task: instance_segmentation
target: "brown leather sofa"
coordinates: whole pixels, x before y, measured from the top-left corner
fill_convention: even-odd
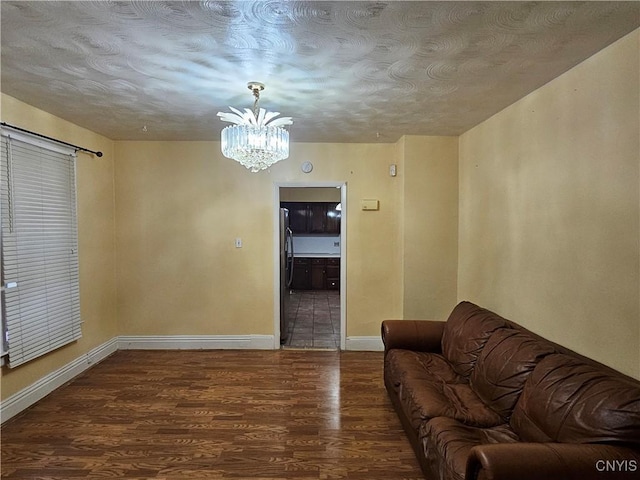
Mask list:
[[[538,480],[633,479],[640,478],[640,382],[561,346],[551,342],[496,314],[469,302],[460,302],[445,321],[386,320],[382,324],[382,338],[385,346],[384,369],[385,386],[427,479],[457,480],[486,479]]]

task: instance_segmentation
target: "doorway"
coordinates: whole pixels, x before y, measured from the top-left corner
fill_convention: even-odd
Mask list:
[[[277,215],[275,261],[276,267],[275,317],[275,348],[326,349],[345,349],[346,331],[346,183],[308,183],[302,184],[282,183],[276,184],[274,193]],[[290,239],[284,247],[283,240],[288,226],[293,242],[293,250],[288,253]],[[290,264],[292,271],[287,270]]]

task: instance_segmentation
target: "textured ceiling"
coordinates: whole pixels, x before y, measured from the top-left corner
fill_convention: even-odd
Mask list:
[[[213,140],[224,125],[215,115],[218,111],[251,106],[253,98],[246,85],[249,80],[266,83],[260,106],[293,117],[292,141],[337,142],[392,142],[404,134],[458,135],[640,26],[640,2],[423,2],[221,1],[147,1],[39,2],[1,1],[2,92],[113,139]]]

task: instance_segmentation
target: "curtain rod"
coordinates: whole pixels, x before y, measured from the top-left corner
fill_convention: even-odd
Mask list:
[[[31,131],[9,124],[5,122],[0,122],[0,125],[19,131],[23,132],[53,141],[62,144],[69,146],[75,149],[96,155],[98,157],[102,157],[103,153],[100,151],[95,151],[66,142],[44,135]]]

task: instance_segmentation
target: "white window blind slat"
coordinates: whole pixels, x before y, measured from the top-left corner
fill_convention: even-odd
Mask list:
[[[81,337],[75,185],[75,157],[72,150],[49,149],[40,141],[33,145],[25,138],[12,138],[3,133],[1,141],[0,174],[0,216],[2,239],[2,283],[16,282],[18,287],[5,289],[3,296],[3,327],[6,334],[10,367],[14,367],[61,347]]]

